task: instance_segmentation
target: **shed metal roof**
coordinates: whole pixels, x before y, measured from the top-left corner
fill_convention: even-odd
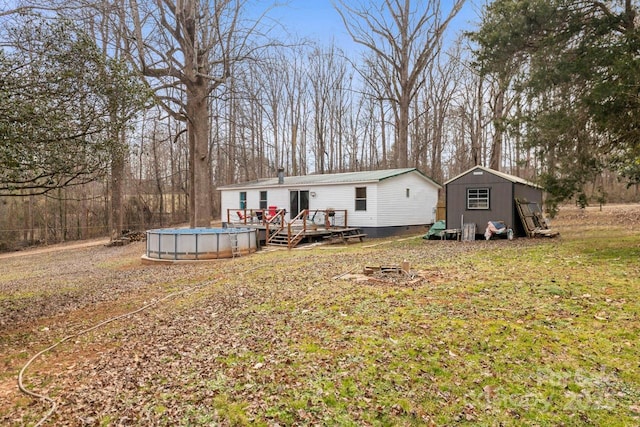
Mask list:
[[[260,179],[253,181],[221,186],[217,190],[247,189],[256,188],[269,188],[281,186],[307,186],[377,182],[408,173],[416,172],[439,189],[441,185],[431,179],[415,168],[403,168],[401,169],[389,169],[369,171],[337,173],[331,174],[316,174],[300,176],[285,176],[284,180],[284,184],[278,184],[278,177]]]
[[[471,172],[478,169],[497,176],[507,180],[511,182],[525,185],[536,188],[541,188],[540,186],[534,183],[519,177],[502,172],[485,167],[481,166],[476,166],[468,170],[445,182],[444,185],[446,185]]]

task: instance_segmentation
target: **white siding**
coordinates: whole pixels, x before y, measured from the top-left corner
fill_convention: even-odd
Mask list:
[[[267,206],[275,206],[289,210],[289,194],[288,189],[279,187],[277,188],[257,189],[235,190],[227,190],[221,191],[221,221],[227,222],[227,209],[237,210],[240,206],[240,192],[246,192],[247,198],[247,209],[258,209],[260,205],[260,191],[267,191]],[[237,221],[238,217],[232,216],[231,221]]]
[[[311,194],[309,201],[310,209],[321,209],[321,210],[330,208],[337,209],[349,209],[348,188],[349,186],[335,185],[325,186],[321,185],[306,188],[311,192],[315,193],[315,197]]]
[[[378,187],[378,226],[392,226],[429,224],[435,222],[435,214],[434,209],[437,204],[438,192],[437,188],[426,181],[416,174],[411,173],[402,175],[396,178],[381,181]],[[406,189],[409,189],[409,198],[406,197]]]
[[[347,210],[347,218],[349,226],[360,226],[358,227],[370,226],[375,227],[375,204],[371,202],[371,198],[375,192],[371,188],[375,188],[375,184],[337,184],[310,188],[310,191],[316,192],[316,197],[310,197],[310,209],[323,209],[332,208],[338,210]],[[355,187],[367,187],[367,211],[361,212],[355,212]]]
[[[247,191],[255,192],[256,196],[255,208],[259,208],[259,191],[267,191],[267,206],[275,206],[279,209],[285,209],[289,212],[289,190],[284,187],[277,187],[275,188],[271,188],[259,190],[249,190]]]
[[[239,204],[239,191],[221,191],[221,221],[226,223],[229,219],[227,217],[227,209],[233,209],[238,208]],[[231,220],[233,221],[237,219],[232,217]]]
[[[370,183],[366,184],[352,185],[350,190],[350,196],[351,202],[349,214],[349,225],[360,227],[378,227],[377,219],[378,215],[378,183]],[[356,187],[366,187],[366,211],[355,211],[355,203]]]

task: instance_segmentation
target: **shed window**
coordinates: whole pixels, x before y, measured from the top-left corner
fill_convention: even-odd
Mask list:
[[[242,209],[246,209],[247,207],[247,193],[245,192],[240,192],[239,195],[239,208]]]
[[[358,211],[366,211],[367,207],[366,191],[366,187],[356,187],[355,190],[355,210]]]
[[[489,199],[489,195],[490,193],[489,188],[467,188],[467,209],[472,210],[487,210],[490,208]]]

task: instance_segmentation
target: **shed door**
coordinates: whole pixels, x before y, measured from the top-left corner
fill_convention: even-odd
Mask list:
[[[305,191],[292,190],[290,193],[290,219],[295,218],[302,210],[309,209],[309,191],[305,190]]]

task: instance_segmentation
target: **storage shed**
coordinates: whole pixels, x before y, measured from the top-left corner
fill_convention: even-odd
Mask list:
[[[358,227],[370,237],[380,237],[392,235],[416,227],[423,228],[435,222],[436,207],[441,186],[415,168],[404,168],[372,171],[320,174],[300,176],[285,176],[281,171],[278,177],[263,179],[219,187],[221,194],[221,221],[226,222],[228,211],[240,209],[249,210],[286,209],[286,220],[294,219],[303,209],[313,210],[317,209],[343,211],[347,214],[349,227]]]
[[[516,198],[525,199],[529,202],[542,206],[543,192],[541,188],[535,184],[521,178],[481,166],[477,166],[445,182],[446,204],[446,220],[447,228],[463,228],[462,224],[475,223],[476,234],[483,234],[489,221],[503,221],[507,226],[512,228],[516,236],[523,236],[527,235],[520,219],[515,201]]]

